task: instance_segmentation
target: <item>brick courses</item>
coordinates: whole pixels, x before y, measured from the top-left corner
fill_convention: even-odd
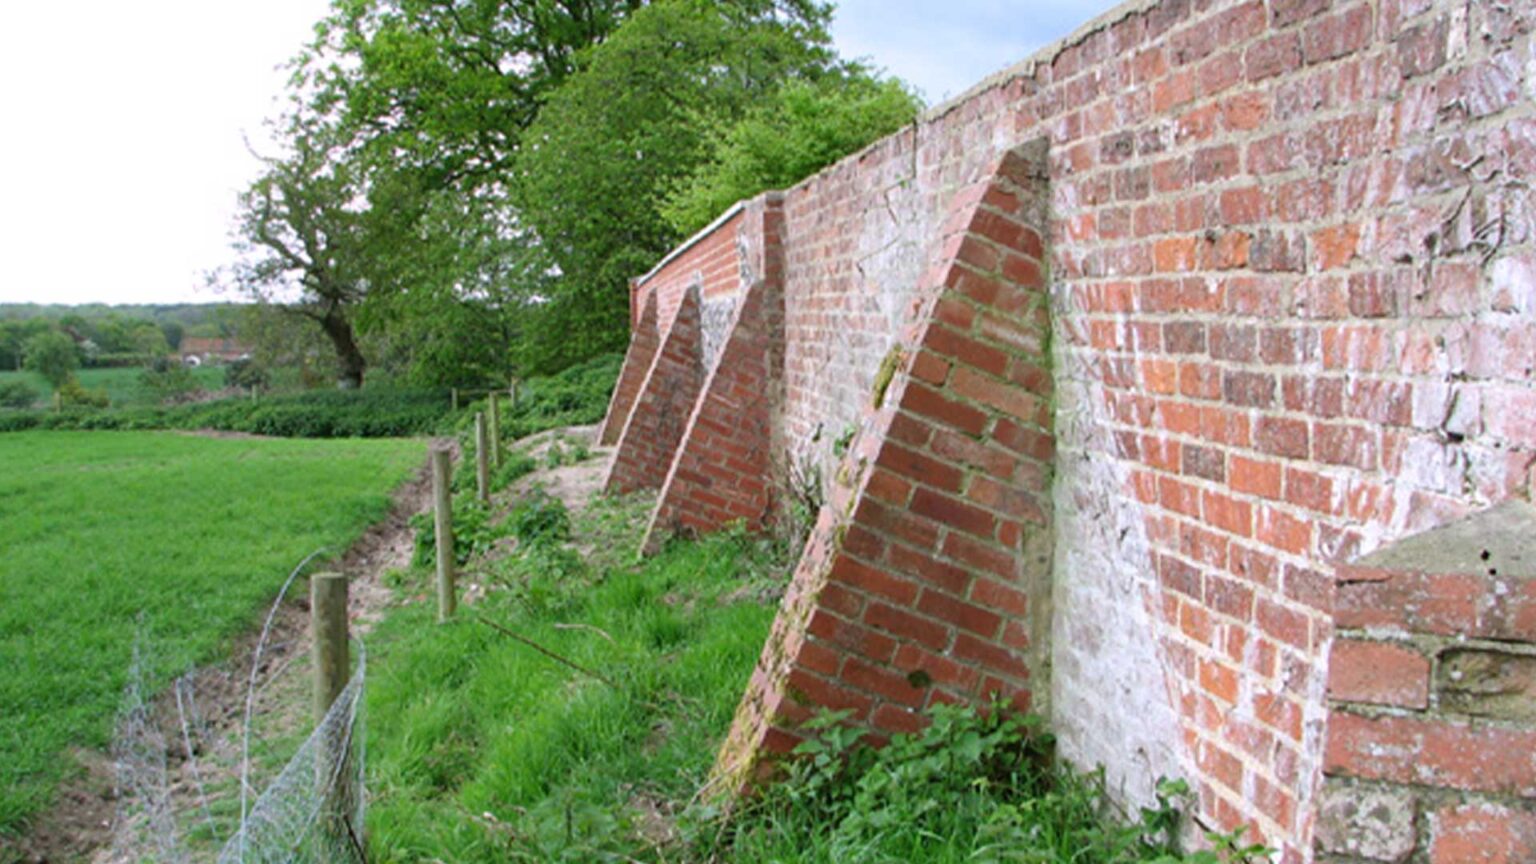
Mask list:
[[[610,446],[617,443],[646,379],[661,341],[658,319],[656,292],[646,292],[643,301],[643,309],[632,323],[631,341],[604,420],[597,437],[600,446]]]
[[[923,661],[933,689],[955,697],[982,691],[996,669],[1051,669],[1049,687],[1034,673],[1025,686],[1050,716],[1069,759],[1107,765],[1127,803],[1145,802],[1157,773],[1183,773],[1197,788],[1202,824],[1249,833],[1282,849],[1284,861],[1311,861],[1326,772],[1331,801],[1357,792],[1392,797],[1396,783],[1456,789],[1466,765],[1397,766],[1345,777],[1354,755],[1394,743],[1456,741],[1478,746],[1487,724],[1445,722],[1432,735],[1395,714],[1437,704],[1412,654],[1420,639],[1529,640],[1536,605],[1523,586],[1500,593],[1466,575],[1400,573],[1387,581],[1350,583],[1335,605],[1340,563],[1514,497],[1528,497],[1536,458],[1536,13],[1528,4],[1464,3],[1450,0],[1172,0],[1131,4],[784,194],[782,398],[771,412],[772,450],[782,460],[821,466],[829,500],[799,567],[826,579],[793,585],[738,720],[768,751],[793,741],[791,721],[814,704],[851,707],[873,730],[911,725],[914,700],[897,679]],[[1029,234],[968,244],[961,235],[1011,230],[966,198],[988,188],[1003,153],[1042,136],[1049,142],[1044,194],[1022,226],[1037,225],[1040,252],[1005,256]],[[1454,860],[1456,838],[1509,810],[1508,848],[1519,851],[1523,779],[1493,770],[1498,785],[1467,806],[1413,791],[1414,830],[1453,826],[1412,848],[1415,856]],[[1033,559],[999,552],[1005,510],[1021,514],[1032,503],[1054,522],[1052,576],[1018,595],[990,587],[989,575]],[[980,483],[959,468],[988,464],[998,451],[1046,467],[1054,457],[1054,492],[1036,495],[1049,468]],[[638,290],[659,294],[661,322],[700,269],[674,261]],[[1039,292],[993,293],[971,268],[1048,286],[1049,304],[1034,304]],[[867,411],[882,365],[897,357],[888,418]],[[871,467],[835,483],[848,458],[832,447],[846,429]],[[1125,742],[1167,740],[1168,756],[1132,755]],[[1013,357],[1048,350],[1052,363],[1015,371]],[[1042,430],[1041,402],[1068,407]],[[705,240],[739,242],[732,220]],[[1499,735],[1528,731],[1527,721],[1506,721]],[[677,446],[655,451],[665,472]],[[802,701],[759,698],[764,693],[798,693]],[[1033,330],[997,320],[1032,317]]]
[[[836,483],[791,580],[786,601],[721,755],[721,772],[734,787],[764,769],[763,756],[785,754],[798,739],[797,726],[819,707],[851,708],[851,719],[880,736],[915,729],[921,709],[936,700],[1007,698],[1026,708],[1032,701],[1031,666],[1039,663],[1029,617],[1048,583],[1050,446],[1050,376],[1046,372],[1042,242],[1032,218],[1043,195],[1043,147],[1007,153],[991,177],[956,196],[943,258],[928,270],[936,282],[908,337],[882,361],[888,371],[863,399],[863,419],[838,467]]]
[[[1335,624],[1340,629],[1329,654],[1329,717],[1324,767],[1326,795],[1336,802],[1365,802],[1368,797],[1391,797],[1402,815],[1390,825],[1325,826],[1320,843],[1323,861],[1411,860],[1432,862],[1523,861],[1536,858],[1536,589],[1536,506],[1511,500],[1467,519],[1403,540],[1339,568]],[[1365,835],[1381,835],[1392,854],[1361,846]]]
[[[695,533],[718,529],[738,520],[754,531],[767,528],[774,515],[773,414],[782,397],[783,297],[780,239],[782,215],[776,196],[751,201],[743,229],[753,240],[756,258],[742,266],[753,278],[723,335],[723,346],[688,419],[685,435],[674,454],[642,547],[653,552],[668,535],[680,532]]]
[[[687,432],[686,423],[699,392],[704,377],[700,312],[700,289],[695,284],[684,291],[673,318],[657,349],[634,405],[624,425],[611,461],[604,491],[618,494],[660,487],[677,446]]]

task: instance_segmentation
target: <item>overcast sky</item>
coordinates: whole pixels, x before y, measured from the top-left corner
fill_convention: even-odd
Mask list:
[[[229,300],[204,288],[202,274],[227,262],[236,194],[258,170],[243,141],[264,142],[262,119],[273,114],[284,76],[275,68],[296,53],[329,0],[80,0],[69,2],[8,3],[0,27],[0,268],[0,302],[113,303]],[[1103,0],[842,0],[833,30],[839,50],[914,83],[931,103],[958,94],[980,79],[1028,55],[1116,4]]]

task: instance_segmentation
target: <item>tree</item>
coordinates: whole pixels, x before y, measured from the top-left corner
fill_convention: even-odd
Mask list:
[[[504,383],[516,370],[513,349],[524,331],[528,315],[548,289],[548,264],[531,235],[517,224],[514,212],[501,201],[442,192],[433,195],[428,209],[419,216],[417,237],[388,258],[389,276],[381,276],[361,311],[359,321],[397,372],[414,383],[431,386]]]
[[[35,336],[53,329],[47,321],[41,318],[25,318],[0,320],[0,366],[20,371],[23,367],[27,343]]]
[[[921,105],[920,100],[898,80],[878,79],[857,68],[844,75],[828,75],[815,83],[794,80],[748,112],[742,120],[714,140],[711,155],[669,193],[660,210],[674,231],[685,237],[703,228],[731,205],[770,189],[785,189],[826,166],[913,121]]]
[[[390,369],[425,384],[500,379],[515,367],[526,373],[550,371],[622,344],[626,332],[622,286],[680,238],[658,203],[716,153],[719,137],[786,81],[816,82],[849,74],[828,46],[829,5],[813,0],[338,0],[293,68],[288,111],[280,124],[288,149],[243,196],[242,260],[235,277],[248,294],[307,315],[321,326],[335,348],[341,386],[357,386],[366,366],[363,343]]]
[[[103,354],[134,354],[160,357],[168,353],[170,349],[161,327],[151,320],[142,318],[128,318],[115,314],[109,314],[104,318],[94,323],[95,337]]]
[[[76,345],[70,337],[57,330],[49,329],[30,338],[25,347],[25,362],[26,368],[39,374],[46,379],[55,390],[59,390],[66,383],[72,380],[79,363]]]
[[[317,37],[294,62],[289,107],[280,125],[291,155],[268,163],[268,171],[242,198],[243,263],[235,275],[246,293],[262,299],[296,301],[286,305],[318,323],[334,345],[341,387],[358,386],[367,364],[359,344],[362,335],[392,351],[390,366],[404,365],[414,379],[436,383],[506,375],[515,317],[526,309],[545,268],[522,265],[537,258],[506,197],[508,167],[523,128],[535,117],[546,94],[570,73],[580,50],[601,40],[645,0],[339,0],[316,29]]]
[[[626,336],[625,287],[629,278],[644,271],[682,237],[661,213],[661,200],[711,155],[711,140],[788,80],[815,81],[838,70],[825,28],[829,8],[819,3],[715,2],[708,0],[660,0],[632,14],[618,30],[580,57],[580,69],[556,90],[523,137],[513,195],[522,216],[558,268],[559,278],[523,344],[526,362],[534,372],[552,370],[600,352],[621,347]]]
[[[331,14],[317,26],[317,38],[298,59],[296,82],[308,91],[308,110],[349,127],[367,148],[388,158],[397,169],[420,171],[428,188],[470,188],[502,181],[524,130],[533,122],[547,98],[575,69],[579,52],[602,41],[628,16],[645,5],[643,0],[353,0],[336,3]]]
[[[238,327],[243,341],[252,348],[254,365],[264,370],[283,369],[297,370],[301,380],[307,383],[335,379],[335,353],[323,333],[308,320],[285,309],[279,304],[259,301],[242,305],[239,310]]]
[[[179,322],[172,320],[162,320],[159,325],[162,335],[170,351],[178,351],[185,334],[185,327]]]
[[[344,390],[361,387],[367,365],[351,321],[355,308],[365,296],[370,255],[388,253],[384,247],[371,246],[363,178],[354,158],[335,142],[331,130],[307,117],[291,117],[287,123],[290,151],[286,156],[266,160],[266,171],[239,197],[239,258],[233,270],[237,285],[247,294],[262,301],[282,300],[282,308],[315,322],[330,342],[337,359],[337,385]]]

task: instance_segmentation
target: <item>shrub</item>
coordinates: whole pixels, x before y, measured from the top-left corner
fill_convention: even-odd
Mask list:
[[[1183,781],[1159,782],[1156,808],[1144,808],[1136,821],[1116,822],[1100,771],[1086,774],[1055,761],[1053,741],[1037,717],[1020,715],[1001,701],[985,709],[936,703],[927,710],[929,725],[918,733],[895,735],[882,750],[862,743],[863,731],[842,725],[849,712],[824,713],[806,724],[813,736],[797,748],[785,782],[770,787],[760,801],[727,824],[724,840],[733,843],[730,860],[779,860],[786,851],[805,861],[885,860],[960,860],[1066,862],[1081,864],[1242,864],[1264,860],[1265,848],[1240,843],[1241,833],[1206,836],[1215,851],[1178,854],[1179,807],[1190,795]]]
[[[454,550],[456,564],[462,565],[488,551],[496,542],[512,533],[510,525],[505,521],[494,523],[492,510],[469,494],[455,496],[452,503]],[[418,566],[436,566],[436,537],[433,513],[428,511],[411,516],[410,524],[416,529],[413,563]]]
[[[536,488],[514,506],[506,518],[513,535],[526,544],[558,544],[569,539],[571,526],[569,514],[562,501],[542,489]]]
[[[513,440],[555,427],[595,423],[603,418],[623,359],[620,354],[607,354],[595,358],[548,377],[530,379],[520,386],[518,402],[507,412],[502,426],[503,436]]]
[[[89,366],[93,368],[128,368],[148,366],[158,361],[163,363],[165,358],[160,355],[130,352],[99,353],[90,359]]]
[[[28,420],[10,418],[0,425],[0,432],[15,428],[83,429],[88,428],[160,429],[214,429],[281,437],[312,438],[357,437],[411,437],[456,430],[463,441],[472,425],[474,405],[452,416],[448,392],[371,386],[351,391],[323,389],[251,400],[244,397],[169,407],[119,409],[102,416],[88,416],[78,412],[66,412]],[[607,354],[548,378],[526,381],[518,403],[504,413],[503,436],[513,439],[557,426],[592,423],[602,418],[622,358]],[[80,401],[67,403],[75,407],[104,407],[105,394],[81,390]]]
[[[163,402],[180,399],[199,391],[200,387],[191,370],[176,361],[159,358],[143,369],[138,377],[139,384],[150,396],[154,401]]]
[[[233,360],[225,369],[225,380],[226,386],[247,390],[253,388],[266,391],[270,386],[270,377],[267,370],[250,358]]]
[[[41,419],[44,415],[39,412],[7,410],[0,408],[0,433],[7,432],[24,431],[37,428]]]
[[[91,390],[86,388],[75,378],[71,375],[58,389],[59,404],[63,408],[72,408],[103,409],[109,406],[110,400],[105,390]]]
[[[24,409],[29,408],[36,404],[41,397],[40,393],[22,381],[14,380],[0,381],[0,408]]]

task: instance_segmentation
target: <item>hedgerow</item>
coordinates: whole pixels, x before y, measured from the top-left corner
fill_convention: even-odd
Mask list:
[[[349,438],[409,437],[449,432],[465,433],[472,424],[474,411],[484,407],[482,402],[466,407],[455,416],[448,391],[373,387],[350,391],[324,390],[264,396],[257,400],[237,398],[187,405],[109,409],[67,408],[62,411],[0,409],[0,433],[32,429],[101,430],[210,429],[279,437],[310,438]],[[514,439],[557,426],[595,423],[602,418],[623,357],[606,354],[552,376],[532,379],[521,384],[517,403],[503,406],[503,438]]]

